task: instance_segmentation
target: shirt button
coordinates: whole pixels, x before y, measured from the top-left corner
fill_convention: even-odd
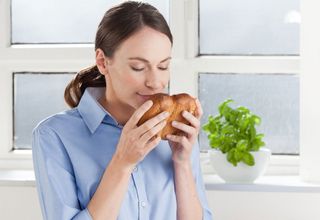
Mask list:
[[[138,168],[135,166],[133,170],[135,172],[137,172]]]
[[[141,207],[144,208],[146,207],[146,204],[143,200],[141,203]]]

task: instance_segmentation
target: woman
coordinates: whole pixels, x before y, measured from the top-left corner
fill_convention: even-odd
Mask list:
[[[205,196],[199,163],[199,150],[196,141],[200,125],[199,120],[202,114],[200,103],[197,100],[197,117],[187,113],[183,116],[192,124],[188,125],[179,122],[173,125],[186,133],[186,136],[168,136],[169,141],[163,141],[153,136],[164,127],[168,114],[164,112],[137,127],[137,123],[142,116],[152,105],[152,101],[147,101],[148,95],[163,92],[169,81],[169,65],[171,57],[172,39],[170,30],[163,16],[152,6],[148,4],[128,1],[112,8],[106,12],[98,28],[95,41],[96,65],[79,72],[65,89],[65,99],[72,109],[52,116],[41,122],[33,131],[33,158],[40,202],[44,219],[116,219],[120,220],[143,219],[159,220],[176,219],[182,220],[212,219]]]

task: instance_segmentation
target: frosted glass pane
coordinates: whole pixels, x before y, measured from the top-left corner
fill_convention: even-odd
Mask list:
[[[12,44],[21,43],[90,43],[94,42],[96,31],[99,23],[107,9],[124,1],[114,0],[103,1],[101,0],[70,0],[66,1],[62,0],[12,0]],[[148,0],[147,2],[157,7],[167,20],[169,20],[169,0],[162,1],[156,0]]]
[[[299,0],[268,0],[244,0],[240,1],[230,0],[200,0],[200,54],[242,55],[250,55],[254,54],[261,55],[295,55],[299,54],[299,41],[300,15],[300,11]]]
[[[229,104],[234,108],[240,105],[248,107],[252,112],[261,117],[262,121],[261,125],[257,127],[257,131],[265,134],[265,139],[266,146],[275,154],[299,154],[299,77],[296,75],[287,75],[265,74],[261,75],[255,74],[221,74],[199,73],[199,96],[204,112],[201,122],[202,125],[207,122],[209,114],[214,115],[218,114],[217,108],[220,103],[229,98],[233,99],[234,103]],[[206,133],[201,131],[199,140],[202,147],[209,148],[209,144]]]
[[[73,78],[74,74],[70,73],[65,74],[57,73],[52,73],[48,74],[42,73],[14,73],[14,149],[31,149],[31,136],[33,128],[43,119],[53,114],[64,110],[68,108],[64,101],[64,90],[69,81]]]

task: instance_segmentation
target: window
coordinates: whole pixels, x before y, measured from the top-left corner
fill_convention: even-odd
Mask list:
[[[217,114],[217,105],[228,98],[234,99],[234,105],[245,105],[262,118],[262,125],[256,129],[265,134],[266,147],[270,148],[274,154],[287,155],[299,155],[299,80],[298,69],[289,71],[290,58],[299,54],[299,28],[300,22],[299,1],[265,1],[249,0],[238,2],[227,0],[199,0],[199,56],[219,57],[219,61],[223,62],[225,66],[213,65],[205,71],[198,71],[198,94],[204,109],[204,116],[201,122],[205,123],[209,114]],[[198,140],[204,148],[209,146],[206,134],[202,131]],[[257,64],[257,61],[266,61],[270,66]],[[229,62],[231,55],[236,62]],[[228,64],[235,65],[235,68],[228,66]]]
[[[259,0],[247,0],[243,1],[223,0],[200,0],[200,54],[246,55],[295,55],[299,54],[299,27],[300,21],[299,4],[299,0],[289,0],[279,1],[273,0],[269,1]]]
[[[159,8],[169,22],[174,39],[171,69],[170,94],[184,92],[200,97],[205,113],[202,119],[202,124],[211,112],[206,106],[214,106],[224,98],[218,96],[217,92],[227,91],[235,100],[235,105],[250,104],[257,114],[264,114],[263,102],[274,100],[278,103],[293,91],[295,97],[299,91],[299,24],[300,20],[298,0],[288,1],[259,1],[249,0],[238,2],[227,0],[170,0],[162,1],[147,1]],[[5,0],[0,3],[0,91],[2,101],[0,107],[0,158],[7,158],[18,161],[13,167],[19,167],[22,159],[28,160],[31,168],[31,158],[30,151],[22,151],[28,144],[28,139],[23,133],[24,122],[19,122],[18,118],[23,116],[21,109],[32,103],[22,103],[28,91],[18,83],[24,80],[31,82],[51,77],[55,82],[55,89],[60,90],[74,73],[94,63],[94,51],[93,42],[97,24],[107,8],[121,1],[58,1],[39,1]],[[264,96],[260,103],[255,103],[259,95],[257,85],[264,78],[270,84],[263,84],[262,89],[286,87],[285,93],[278,97],[274,94]],[[51,108],[42,113],[44,117],[65,108],[63,101],[63,94],[56,94],[53,100],[58,103],[56,109]],[[281,146],[281,151],[274,151],[278,154],[295,154],[299,152],[299,145],[283,146],[278,142],[274,146]],[[286,137],[285,143],[293,143],[296,139],[291,139],[298,129],[287,129],[280,137]],[[299,110],[295,109],[291,116],[294,120],[282,126],[296,126]],[[201,147],[205,153],[207,147],[202,133],[200,137]],[[252,99],[244,99],[248,91],[257,91]],[[31,129],[33,123],[44,118],[40,116],[28,124],[27,129]],[[216,92],[210,104],[206,99],[212,91]],[[291,105],[297,106],[293,96],[289,103],[285,103],[286,108]],[[254,82],[251,90],[246,83],[249,78]],[[236,90],[232,88],[232,83],[241,83]],[[271,131],[270,140],[277,140]],[[284,122],[288,122],[287,117],[280,118]],[[223,87],[227,80],[229,87]],[[267,120],[263,117],[267,130]]]
[[[218,114],[217,106],[226,99],[230,98],[235,101],[229,105],[235,107],[242,105],[248,107],[253,113],[259,115],[262,120],[260,126],[257,126],[257,132],[265,134],[264,140],[267,148],[271,150],[273,154],[290,154],[294,155],[299,153],[299,77],[295,74],[232,74],[228,73],[224,74],[216,73],[199,73],[199,99],[202,100],[202,106],[205,111],[202,120],[202,124],[206,123],[209,114],[214,115]],[[209,148],[206,134],[201,131],[200,138],[200,145]]]
[[[33,128],[42,120],[53,114],[67,109],[68,107],[64,101],[64,89],[68,83],[73,77],[75,73],[20,73],[13,73],[14,91],[14,104],[13,108],[14,112],[14,149],[31,149],[31,136]]]
[[[71,0],[67,1],[59,0],[33,0],[29,1],[19,0],[12,0],[12,44],[25,44],[54,43],[93,43],[97,27],[104,14],[107,9],[122,1],[113,0],[109,1],[95,0],[90,1],[84,0]],[[164,15],[167,19],[169,18],[168,1],[147,1],[156,6]]]

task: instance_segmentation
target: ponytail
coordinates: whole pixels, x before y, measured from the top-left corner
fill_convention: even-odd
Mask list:
[[[99,71],[96,65],[95,65],[88,68],[84,69],[77,73],[73,80],[69,83],[65,89],[64,96],[64,98],[67,104],[72,108],[76,107],[79,103],[82,96],[84,92],[87,87],[104,87],[106,86],[105,77]]]

